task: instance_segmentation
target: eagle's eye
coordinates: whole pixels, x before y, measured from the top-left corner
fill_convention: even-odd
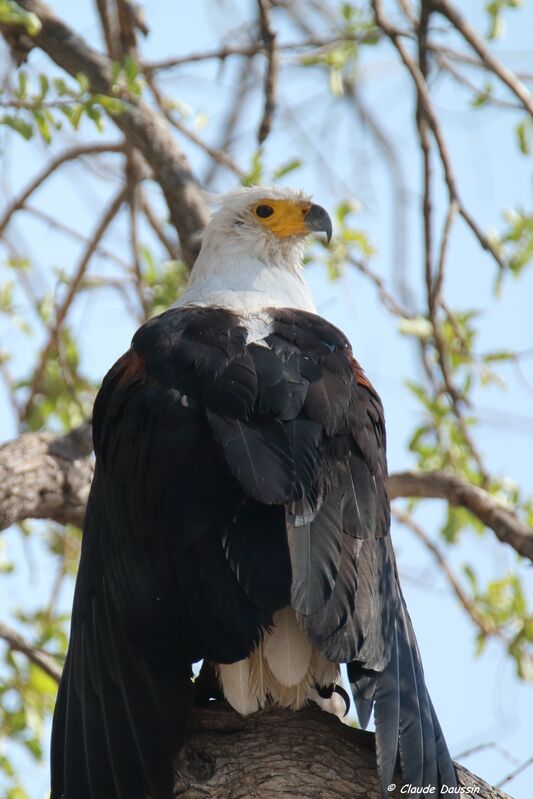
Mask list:
[[[256,215],[261,218],[266,218],[270,216],[274,213],[274,209],[270,206],[265,204],[260,204],[255,210]]]

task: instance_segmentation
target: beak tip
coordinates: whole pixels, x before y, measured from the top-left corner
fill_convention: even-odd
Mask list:
[[[331,218],[325,209],[321,206],[313,204],[305,216],[305,221],[309,232],[323,232],[326,237],[326,241],[328,246],[332,238],[333,231]]]

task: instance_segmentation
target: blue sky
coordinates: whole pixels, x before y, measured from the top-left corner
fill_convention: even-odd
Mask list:
[[[474,657],[474,631],[426,554],[405,530],[398,528],[393,534],[405,591],[422,652],[427,680],[453,756],[485,742],[497,742],[521,762],[531,755],[532,690],[514,677],[513,668],[498,645],[491,642],[481,658]],[[350,196],[362,206],[357,220],[377,250],[372,266],[391,285],[396,277],[393,249],[393,200],[384,158],[360,123],[343,123],[328,98],[328,85],[318,72],[303,82],[289,73],[282,85],[277,131],[265,148],[268,163],[278,165],[299,156],[310,162],[309,140],[317,142],[324,167],[319,172],[304,166],[289,181],[312,191],[317,201],[330,208]],[[502,229],[501,209],[532,206],[531,163],[519,155],[513,139],[513,125],[522,118],[497,111],[472,112],[466,95],[453,84],[435,80],[431,93],[447,137],[461,195],[484,229]],[[419,412],[404,385],[405,378],[417,375],[411,344],[398,333],[397,321],[383,314],[372,287],[360,275],[348,272],[336,283],[329,281],[322,266],[312,265],[307,274],[320,312],[348,333],[357,356],[381,394],[387,414],[391,472],[413,465],[405,444]],[[533,293],[533,271],[517,282],[506,280],[500,303],[493,300],[494,267],[459,221],[452,236],[447,294],[451,307],[483,309],[479,351],[533,347],[530,304]],[[361,67],[366,105],[378,116],[398,150],[407,189],[406,234],[407,275],[416,295],[422,292],[422,244],[418,213],[420,201],[420,165],[411,116],[412,92],[391,50],[364,50]],[[522,364],[526,388],[511,366],[501,372],[508,383],[506,390],[491,388],[478,395],[481,422],[475,436],[491,471],[509,476],[531,493],[531,472],[533,359]],[[156,59],[217,46],[221,30],[230,30],[239,9],[251,9],[251,2],[189,2],[186,14],[168,1],[143,3],[152,33],[143,47],[146,57]],[[86,371],[97,380],[127,347],[136,325],[109,291],[79,303],[72,318],[74,330],[83,335],[83,361]],[[167,92],[191,108],[191,120],[203,113],[208,118],[201,135],[214,142],[228,99],[235,87],[236,61],[221,67],[217,62],[173,72],[163,83]],[[89,229],[114,184],[92,185],[81,195],[75,177],[84,173],[80,166],[56,177],[46,196],[46,209],[83,232]],[[50,267],[72,268],[80,248],[26,217],[16,233],[22,246],[30,246],[40,267],[40,285],[47,286]],[[2,604],[24,604],[30,591],[36,604],[50,583],[48,564],[37,542],[31,545],[36,568],[30,569],[15,531],[4,536],[9,552],[23,564],[15,582],[6,579],[0,589]],[[460,545],[447,553],[451,565],[458,570],[463,562],[473,562],[484,579],[496,578],[515,566],[515,555],[487,533],[483,539],[469,533]],[[507,36],[497,47],[509,65],[533,72],[533,4],[527,3],[522,11],[506,14]],[[27,181],[49,155],[43,148],[16,143],[4,153],[3,176],[13,192]],[[514,765],[500,750],[488,748],[464,760],[465,765],[491,783],[503,778]],[[98,34],[91,3],[54,0],[53,9],[93,42]],[[247,167],[261,108],[256,99],[247,105],[233,153]],[[34,347],[0,321],[0,341],[13,341],[17,349],[17,374],[27,371]],[[442,504],[434,501],[417,514],[428,532],[436,533],[445,513]],[[531,768],[506,788],[517,799],[530,799],[533,772]],[[0,392],[0,439],[6,440],[16,433],[4,395]],[[31,770],[31,798],[42,799],[46,792],[46,771]],[[204,156],[186,142],[181,142],[199,175],[205,172]],[[125,252],[124,228],[119,224],[108,241],[118,252]],[[476,1],[467,7],[473,21],[479,24],[484,4]],[[222,191],[236,184],[232,176],[222,172],[215,188]],[[280,34],[287,41],[297,37],[294,28],[284,22]],[[438,213],[445,211],[445,193],[439,189],[434,200]],[[301,119],[301,133],[296,141],[287,121]],[[109,272],[113,268],[97,258],[93,269]],[[32,66],[47,68],[44,56],[35,56]],[[116,137],[112,125],[107,125],[105,138]],[[522,566],[521,572],[530,583],[529,570]]]

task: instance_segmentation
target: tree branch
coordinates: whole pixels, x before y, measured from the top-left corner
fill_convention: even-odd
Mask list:
[[[389,483],[389,495],[391,499],[403,497],[442,499],[455,506],[463,506],[494,532],[500,541],[513,547],[519,554],[533,561],[533,530],[520,520],[513,511],[485,490],[454,474],[441,471],[426,472],[406,471],[390,475]]]
[[[276,795],[287,799],[374,799],[382,799],[376,768],[374,735],[342,723],[337,717],[322,711],[312,703],[297,712],[274,709],[244,717],[239,716],[223,701],[194,711],[191,736],[176,760],[175,799],[214,799],[223,796],[235,799],[270,799]],[[479,799],[508,799],[505,794],[491,787],[463,767],[457,766],[459,778],[465,788],[471,786],[471,793]],[[394,781],[398,787],[389,793],[391,799],[400,799],[400,778]]]
[[[96,155],[110,152],[114,153],[123,152],[125,146],[121,143],[98,143],[78,146],[73,147],[65,151],[49,162],[43,170],[37,174],[20,194],[12,200],[0,220],[0,236],[9,223],[14,213],[24,207],[27,200],[46,180],[53,172],[65,163],[75,160],[87,155]]]
[[[264,81],[264,102],[263,115],[259,127],[257,136],[259,145],[263,143],[270,133],[276,106],[276,101],[279,65],[279,61],[276,43],[276,33],[272,27],[270,15],[271,9],[271,0],[257,0],[258,5],[261,37],[264,44],[267,58],[267,64]]]
[[[0,638],[4,640],[12,651],[18,651],[22,653],[32,662],[39,667],[54,680],[59,683],[61,675],[61,668],[50,655],[37,649],[25,640],[18,632],[2,622],[0,622]]]
[[[385,16],[383,11],[382,0],[372,0],[376,21],[395,48],[412,79],[417,92],[419,105],[423,110],[437,147],[449,196],[450,203],[455,201],[460,215],[484,249],[490,253],[502,271],[506,265],[499,253],[460,200],[455,175],[452,169],[451,162],[446,143],[436,114],[433,107],[429,88],[419,67],[410,56],[407,49],[400,40],[401,32],[392,25]]]
[[[27,518],[46,518],[62,523],[71,523],[81,527],[93,472],[92,446],[90,424],[86,423],[65,436],[57,437],[49,433],[27,433],[0,447],[0,530]],[[427,472],[405,471],[392,474],[389,479],[389,498],[430,498],[447,500],[451,505],[464,507],[493,531],[501,542],[511,545],[520,555],[533,561],[533,530],[520,520],[514,512],[485,490],[468,482],[455,474],[439,471]]]
[[[58,340],[62,326],[79,289],[93,255],[111,223],[114,219],[127,197],[127,187],[122,187],[111,203],[99,222],[97,227],[87,244],[70,284],[66,295],[56,312],[54,320],[50,328],[48,339],[41,351],[38,363],[34,373],[28,398],[21,413],[21,419],[26,419],[32,407],[34,399],[40,388],[47,362],[54,346]]]
[[[417,522],[412,515],[393,506],[392,512],[395,519],[403,525],[410,529],[432,555],[460,604],[484,636],[495,636],[503,639],[509,644],[498,627],[488,619],[484,618],[477,610],[474,603],[463,589],[457,577],[449,565],[441,550],[431,539]]]
[[[160,185],[166,200],[172,222],[179,234],[185,261],[192,266],[199,248],[200,235],[208,219],[208,211],[202,192],[195,179],[186,158],[179,148],[163,118],[143,101],[133,96],[120,94],[123,104],[123,110],[111,118],[122,131],[131,145],[139,149],[152,170],[156,181]],[[59,66],[72,76],[82,73],[88,78],[91,91],[115,97],[112,79],[112,65],[109,59],[90,48],[85,41],[70,29],[40,0],[20,0],[20,5],[39,16],[42,26],[41,31],[30,40],[39,47]],[[9,41],[12,45],[14,28],[9,27]],[[25,42],[29,38],[24,31]]]
[[[51,519],[60,523],[70,523],[82,527],[93,471],[92,444],[90,423],[86,423],[65,436],[58,437],[50,433],[27,433],[0,447],[0,530],[27,518]]]
[[[485,43],[468,22],[453,5],[446,0],[431,0],[431,5],[433,9],[443,15],[456,29],[477,54],[488,70],[494,73],[511,91],[518,99],[529,114],[533,116],[533,97],[529,91],[513,72],[508,69],[494,57]]]

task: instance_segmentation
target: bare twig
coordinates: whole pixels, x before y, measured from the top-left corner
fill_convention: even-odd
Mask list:
[[[435,307],[442,306],[442,293],[445,271],[447,251],[454,220],[458,211],[457,201],[452,200],[449,204],[443,228],[437,266],[437,272],[431,289],[432,301]]]
[[[163,122],[159,113],[140,99],[123,90],[119,97],[123,102],[121,112],[112,117],[113,122],[122,130],[131,146],[136,147],[146,160],[163,192],[168,206],[171,220],[179,234],[185,262],[192,267],[200,245],[200,235],[209,216],[206,201],[191,171],[189,164],[168,127]],[[90,91],[113,96],[114,92],[111,61],[88,46],[86,42],[54,15],[50,8],[40,0],[20,0],[20,5],[37,15],[41,23],[41,31],[31,38],[31,45],[41,48],[53,61],[71,75],[82,73],[88,78]],[[17,27],[9,26],[10,42],[17,33]],[[26,35],[21,27],[19,35]]]
[[[123,186],[110,204],[100,221],[85,249],[71,281],[66,296],[56,312],[54,321],[51,327],[47,341],[41,351],[38,365],[34,373],[29,395],[21,413],[21,418],[25,419],[30,411],[35,397],[40,388],[47,361],[54,346],[65,318],[78,290],[92,257],[109,226],[119,211],[127,196],[127,188]]]
[[[427,300],[429,316],[432,326],[437,359],[445,389],[450,399],[457,424],[484,481],[488,483],[488,476],[463,414],[462,405],[464,399],[457,390],[449,367],[448,354],[439,318],[439,309],[445,270],[445,259],[451,226],[459,205],[455,196],[449,191],[449,206],[441,244],[437,272],[434,277],[433,262],[432,195],[431,145],[428,133],[429,117],[427,104],[423,102],[421,92],[417,91],[416,121],[423,161],[423,177],[424,183],[422,212],[424,233],[424,266]],[[431,0],[422,0],[418,27],[418,46],[419,74],[424,86],[427,87],[427,76],[429,67],[427,42],[431,11]]]
[[[184,125],[172,115],[168,108],[167,104],[156,83],[152,79],[148,79],[148,83],[160,110],[169,123],[187,138],[207,153],[213,160],[229,169],[241,179],[246,173],[238,165],[228,154],[221,149],[216,148],[210,145],[206,142],[192,130]]]
[[[114,60],[118,58],[115,26],[116,18],[111,17],[111,10],[109,0],[96,0],[96,6],[102,27],[103,35],[109,57]]]
[[[456,7],[446,0],[431,0],[432,8],[436,11],[445,16],[477,54],[486,67],[504,83],[519,100],[528,114],[533,115],[533,98],[531,94],[515,74],[506,67],[492,54],[484,41],[461,14]]]
[[[508,751],[498,743],[494,741],[488,741],[468,748],[458,753],[455,756],[457,760],[465,758],[484,750],[489,749],[494,749],[502,754],[508,760],[516,764],[520,763],[519,759],[515,757],[515,755]]]
[[[211,50],[201,51],[180,56],[168,58],[143,64],[144,74],[151,74],[186,64],[211,60],[225,61],[229,57],[236,56],[248,58],[252,58],[259,54],[265,54],[268,50],[263,42],[254,42],[250,44],[240,46],[230,45]],[[281,52],[296,51],[303,49],[313,49],[337,46],[345,42],[351,42],[363,44],[369,42],[374,42],[383,34],[376,28],[362,33],[353,33],[327,38],[311,36],[303,40],[279,44],[277,49]],[[405,31],[399,31],[399,35],[410,35]]]
[[[407,282],[406,272],[407,230],[407,192],[402,163],[398,155],[397,148],[394,140],[379,121],[373,111],[366,103],[354,80],[344,78],[343,85],[345,98],[349,102],[362,123],[368,128],[382,153],[388,166],[392,184],[392,207],[394,234],[392,238],[392,268],[393,280],[401,300],[406,307],[412,308],[414,304],[412,294]]]
[[[430,42],[428,46],[431,51],[437,56],[442,55],[451,60],[458,63],[464,64],[483,71],[487,71],[493,74],[493,70],[486,63],[479,59],[472,56],[466,52],[456,50],[446,46],[441,43]],[[517,70],[514,74],[522,81],[533,81],[533,73],[530,73]]]
[[[121,143],[113,143],[103,143],[82,145],[73,147],[65,151],[55,158],[40,172],[35,177],[17,197],[13,199],[4,213],[0,220],[0,236],[9,223],[14,213],[22,208],[33,193],[61,166],[66,163],[83,157],[89,155],[97,155],[110,152],[115,153],[124,151],[124,145]]]
[[[533,756],[531,756],[507,775],[506,777],[495,784],[495,788],[500,788],[516,778],[517,776],[528,768],[533,764]]]
[[[463,589],[455,574],[448,563],[439,547],[429,537],[411,514],[397,508],[393,506],[392,511],[394,518],[412,531],[415,535],[431,553],[460,604],[484,636],[492,636],[500,638],[505,638],[502,632],[494,626],[490,619],[487,619],[480,615],[475,606]]]
[[[410,74],[417,90],[420,105],[423,109],[437,146],[450,201],[456,200],[458,207],[458,212],[479,242],[483,249],[487,250],[501,269],[505,269],[505,263],[498,252],[473,218],[460,199],[446,143],[431,101],[429,89],[419,67],[413,60],[400,40],[400,31],[390,24],[383,12],[381,0],[373,0],[374,11],[377,22],[396,49],[400,57]]]
[[[145,296],[141,265],[139,254],[139,246],[137,216],[139,185],[143,175],[143,162],[135,150],[130,149],[127,159],[126,168],[127,199],[129,211],[130,248],[135,285],[138,298],[142,311],[139,321],[141,323],[147,320],[148,313],[148,304]]]
[[[218,150],[227,154],[232,144],[232,139],[244,109],[247,96],[254,85],[254,67],[251,57],[243,59],[239,67],[239,69],[236,81],[236,86],[232,100],[228,107],[228,111],[224,123],[221,127],[221,132],[219,141]],[[220,167],[220,163],[212,159],[207,168],[204,178],[203,184],[209,189]]]
[[[458,69],[455,66],[450,59],[438,52],[435,55],[435,60],[438,65],[454,79],[456,83],[467,89],[474,94],[475,97],[479,97],[483,91],[471,81]],[[513,110],[520,110],[520,106],[518,103],[487,95],[486,100],[490,105]]]
[[[53,679],[58,683],[61,676],[61,668],[51,656],[35,647],[28,642],[15,630],[4,623],[0,621],[0,638],[4,640],[12,651],[17,651],[23,653],[29,660],[40,668]]]
[[[180,256],[179,249],[171,240],[164,230],[164,226],[159,220],[143,192],[139,189],[139,206],[149,223],[157,237],[167,252],[168,256],[173,260],[178,260]]]
[[[393,314],[402,318],[413,318],[414,314],[406,308],[401,306],[395,298],[387,289],[382,278],[369,268],[366,263],[349,255],[347,259],[349,264],[351,265],[372,282],[376,288],[380,299],[384,306]]]
[[[77,241],[87,244],[88,240],[86,236],[63,222],[55,218],[41,209],[36,208],[32,206],[25,206],[24,210],[34,216],[48,226],[61,232]],[[128,264],[121,258],[111,251],[99,245],[94,252],[112,261],[122,268],[127,270]]]
[[[264,83],[264,102],[263,115],[259,127],[257,136],[259,144],[263,143],[270,133],[276,106],[277,84],[278,80],[279,60],[276,44],[276,34],[272,26],[270,17],[271,7],[271,0],[257,0],[259,15],[261,37],[265,47],[267,62]]]

